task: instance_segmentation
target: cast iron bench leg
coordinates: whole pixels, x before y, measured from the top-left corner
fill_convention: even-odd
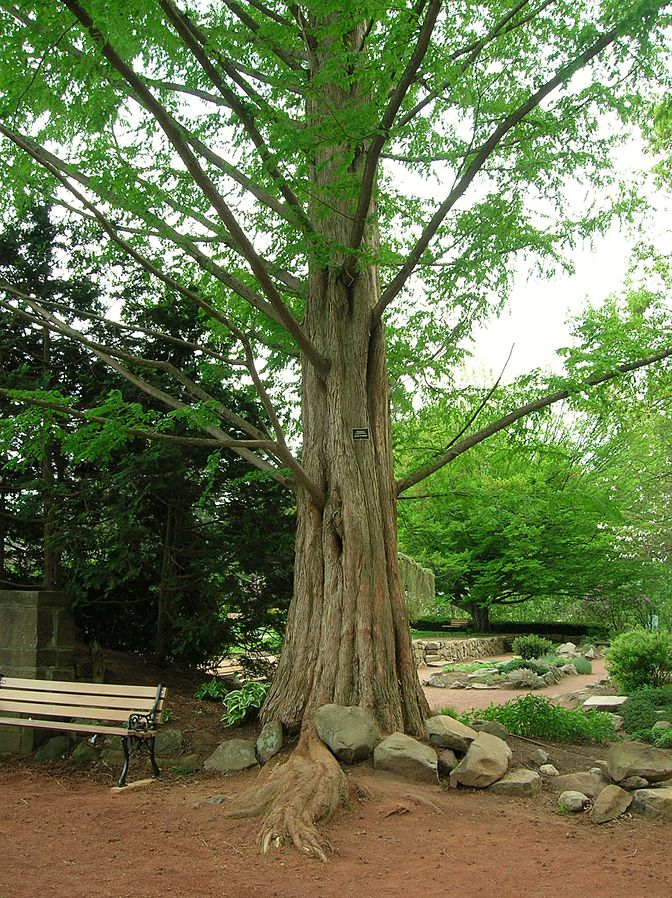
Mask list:
[[[156,778],[160,777],[160,771],[155,758],[155,737],[153,736],[147,740],[150,760],[152,766],[153,774]]]

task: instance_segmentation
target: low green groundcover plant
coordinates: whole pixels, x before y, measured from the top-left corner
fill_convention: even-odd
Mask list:
[[[660,687],[672,682],[672,631],[663,629],[659,630],[649,630],[640,628],[617,635],[606,652],[607,668],[610,675],[625,692],[631,692],[645,686]]]
[[[554,705],[543,697],[530,694],[510,701],[502,705],[491,705],[487,708],[478,710],[477,715],[480,719],[500,721],[510,733],[531,738],[539,738],[555,742],[583,743],[588,742],[607,742],[616,739],[613,721],[608,713],[600,712],[585,712],[579,709],[569,710]]]
[[[578,674],[587,675],[592,673],[592,664],[590,660],[582,657],[578,657],[576,658],[572,658],[570,663],[574,665]]]
[[[261,707],[269,687],[268,684],[250,681],[240,689],[229,692],[223,699],[223,703],[226,710],[221,719],[225,724],[230,725],[241,723],[246,717],[251,709],[257,709]]]
[[[516,637],[513,641],[512,646],[513,652],[520,655],[525,660],[538,658],[550,654],[553,648],[553,643],[549,640],[541,636],[530,634]]]
[[[654,724],[660,720],[672,720],[672,685],[661,687],[644,687],[633,692],[618,712],[623,719],[623,727],[629,737],[638,741],[654,742],[656,736],[665,732],[664,730],[652,731]]]
[[[201,683],[194,694],[194,698],[201,701],[206,699],[215,700],[222,700],[228,691],[224,681],[217,677],[213,677],[211,680]]]

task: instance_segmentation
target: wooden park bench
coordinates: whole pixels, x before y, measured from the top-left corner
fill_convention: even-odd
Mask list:
[[[457,630],[467,629],[470,623],[470,619],[452,619],[450,622],[442,625],[442,629],[446,629]]]
[[[167,689],[159,685],[155,687],[42,680],[6,677],[0,674],[0,724],[104,736],[117,735],[121,737],[124,754],[124,763],[118,782],[119,787],[125,785],[131,755],[137,750],[145,750],[149,756],[154,776],[158,777],[160,773],[154,754],[155,738]]]

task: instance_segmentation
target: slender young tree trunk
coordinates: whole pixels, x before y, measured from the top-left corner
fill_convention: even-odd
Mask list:
[[[158,596],[155,641],[155,661],[160,667],[164,665],[169,653],[172,628],[172,597],[175,586],[177,569],[176,557],[180,526],[180,518],[179,511],[176,505],[168,504],[166,514],[161,573]]]
[[[323,379],[308,362],[304,362],[302,406],[304,439],[302,463],[309,477],[320,485],[327,499],[325,509],[318,508],[306,491],[299,491],[294,597],[289,610],[285,642],[274,681],[263,711],[264,720],[279,718],[288,729],[297,730],[304,716],[325,702],[360,706],[371,713],[385,732],[399,730],[420,735],[428,710],[413,660],[406,607],[398,569],[395,494],[390,431],[389,392],[383,325],[374,323],[372,313],[381,295],[377,267],[369,264],[352,277],[332,258],[328,266],[311,259],[309,275],[309,293],[303,327],[314,346],[330,361],[329,371]],[[315,206],[312,217],[322,236],[333,245],[347,246],[361,168],[362,148],[338,146],[323,148],[313,164]],[[336,85],[328,98],[332,109],[308,102],[308,121],[318,127],[347,102],[357,90],[355,78],[349,94]],[[353,196],[339,204],[333,185],[345,176],[351,179]],[[313,75],[330,57],[329,45],[313,50]],[[369,248],[377,245],[376,225],[370,225],[367,240]],[[354,47],[360,45],[364,27],[350,36]],[[354,160],[344,176],[340,161],[346,157]],[[360,441],[353,432],[363,430],[368,436]]]

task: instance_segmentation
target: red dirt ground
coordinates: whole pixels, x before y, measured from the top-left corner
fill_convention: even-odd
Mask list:
[[[167,771],[161,781],[118,793],[110,789],[117,771],[96,768],[92,773],[73,769],[64,762],[43,764],[0,758],[0,898],[277,898],[445,898],[448,894],[466,898],[558,898],[569,893],[588,893],[593,898],[668,898],[672,893],[672,870],[669,864],[672,827],[628,815],[597,828],[586,816],[558,815],[554,795],[545,792],[533,799],[510,799],[475,790],[417,785],[377,773],[364,764],[348,771],[349,778],[370,789],[371,797],[342,810],[324,829],[335,850],[327,866],[286,848],[263,857],[256,846],[257,820],[227,820],[222,813],[229,799],[264,773],[250,772],[230,777],[176,776]],[[185,680],[182,691],[175,685],[173,695],[177,722],[185,731],[198,730],[206,716],[211,727],[214,713],[189,700],[192,684]],[[584,769],[605,752],[601,747],[549,747],[552,758],[561,771]],[[516,739],[513,746],[517,764],[536,746]],[[216,795],[225,798],[221,805],[207,801]],[[488,698],[488,692],[469,691],[469,695]]]

